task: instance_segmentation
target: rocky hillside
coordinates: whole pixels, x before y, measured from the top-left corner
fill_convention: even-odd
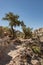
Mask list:
[[[9,32],[8,33],[4,33],[4,34],[3,36],[3,32],[6,32],[6,29],[1,27],[0,28],[1,32],[0,30],[0,65],[43,65],[43,28],[38,29],[33,32],[33,37],[29,39],[23,39],[21,38],[17,39],[19,38],[13,39],[11,41],[11,36],[10,38],[8,34]],[[8,32],[8,27],[7,30]],[[4,29],[4,30],[3,31],[3,29]]]
[[[10,37],[7,36],[3,38],[0,38],[0,65],[43,65],[43,43],[40,39],[36,38],[28,39],[16,39],[10,40]],[[43,39],[42,38],[42,40],[43,40]]]

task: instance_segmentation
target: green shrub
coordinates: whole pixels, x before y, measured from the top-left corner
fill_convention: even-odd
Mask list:
[[[23,26],[25,27],[22,27],[23,32],[25,36],[23,37],[26,38],[32,38],[32,29],[29,27]]]
[[[38,54],[42,51],[40,51],[40,47],[36,46],[32,46],[33,53],[34,51],[37,55]]]

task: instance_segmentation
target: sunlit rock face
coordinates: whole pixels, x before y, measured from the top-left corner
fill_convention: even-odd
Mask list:
[[[33,34],[33,38],[39,40],[37,41],[43,42],[43,28],[39,28],[39,29],[34,30]]]
[[[34,34],[38,36],[42,36],[43,34],[43,28],[39,28],[39,29],[34,30]]]
[[[43,42],[43,36],[40,37],[40,42]]]

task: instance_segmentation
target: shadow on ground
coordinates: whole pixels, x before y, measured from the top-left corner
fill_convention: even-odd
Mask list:
[[[12,57],[6,54],[5,52],[1,51],[0,52],[0,65],[5,65],[9,63],[11,61]]]

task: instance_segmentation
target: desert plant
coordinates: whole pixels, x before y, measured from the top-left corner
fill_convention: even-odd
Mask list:
[[[25,35],[24,39],[25,38],[31,38],[32,36],[32,29],[29,27],[23,26],[25,27],[22,27],[23,32]]]
[[[22,30],[25,36],[23,37],[26,38],[31,38],[32,36],[32,28],[28,27],[27,28],[23,21],[22,20],[21,24]]]
[[[19,19],[18,21],[19,16],[14,14],[11,12],[10,12],[5,15],[6,16],[1,19],[5,20],[9,21],[9,24],[11,28],[13,37],[14,38],[16,34],[14,28],[14,27],[19,26],[21,22],[20,21]],[[14,35],[14,33],[15,33],[15,34]]]
[[[34,53],[38,54],[42,51],[40,51],[40,47],[36,46],[32,46],[32,49]]]

